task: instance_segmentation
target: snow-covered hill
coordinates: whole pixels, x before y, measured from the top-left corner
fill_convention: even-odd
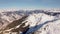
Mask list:
[[[19,10],[17,11],[7,11],[3,12],[5,11],[1,12],[0,13],[0,32],[4,34],[6,33],[4,32],[12,32],[10,33],[14,32],[17,32],[21,34],[60,34],[59,31],[60,33],[60,24],[59,26],[60,22],[60,11],[56,10]]]

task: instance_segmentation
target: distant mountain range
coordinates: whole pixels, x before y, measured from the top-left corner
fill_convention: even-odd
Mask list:
[[[60,20],[60,11],[59,10],[16,10],[16,11],[5,11],[5,12],[3,11],[3,12],[0,12],[0,31],[4,32],[9,31],[9,32],[17,32],[22,34],[33,34],[34,33],[34,34],[42,34],[43,33],[43,34],[47,34],[47,33],[53,34],[53,33],[49,32],[49,30],[52,31],[50,30],[51,28],[49,28],[50,26],[55,27],[54,25],[56,25],[56,27],[60,25],[55,24],[54,22],[56,21],[57,22],[59,21],[59,23],[60,23],[59,19]],[[47,26],[48,29],[46,30],[46,27],[45,26]],[[50,21],[52,24],[50,24]],[[42,33],[39,33],[39,32],[42,32]],[[49,23],[50,25],[48,25]],[[52,28],[55,29],[55,28]],[[44,28],[44,30],[43,29]],[[53,31],[55,31],[53,30]],[[37,31],[39,31],[37,32]],[[46,25],[47,24],[47,25]],[[53,24],[53,25],[52,24]],[[45,27],[45,28],[44,27]],[[45,31],[44,30],[45,30]]]

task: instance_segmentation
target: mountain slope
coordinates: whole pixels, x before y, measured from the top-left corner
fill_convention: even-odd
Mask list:
[[[10,33],[17,32],[21,34],[59,34],[60,34],[59,31],[60,33],[60,26],[59,28],[60,24],[59,26],[60,22],[60,12],[53,12],[55,11],[51,12],[42,10],[31,10],[27,11],[29,10],[23,11],[24,10],[20,11],[13,11],[7,12],[9,11],[5,12],[1,12],[0,14],[1,18],[0,16],[1,20],[1,22],[3,26],[1,27],[2,31],[1,29],[2,32],[1,33],[5,34],[5,32],[12,32]],[[4,24],[5,24],[5,25],[4,26]],[[57,33],[55,33],[55,32],[56,32]]]

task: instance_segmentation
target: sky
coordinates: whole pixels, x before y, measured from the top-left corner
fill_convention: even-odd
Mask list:
[[[60,0],[0,0],[0,9],[5,8],[38,8],[36,9],[41,8],[60,8]]]

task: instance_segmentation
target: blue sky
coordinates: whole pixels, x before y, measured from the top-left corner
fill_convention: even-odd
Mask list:
[[[5,8],[60,8],[60,0],[0,0],[0,9]]]

